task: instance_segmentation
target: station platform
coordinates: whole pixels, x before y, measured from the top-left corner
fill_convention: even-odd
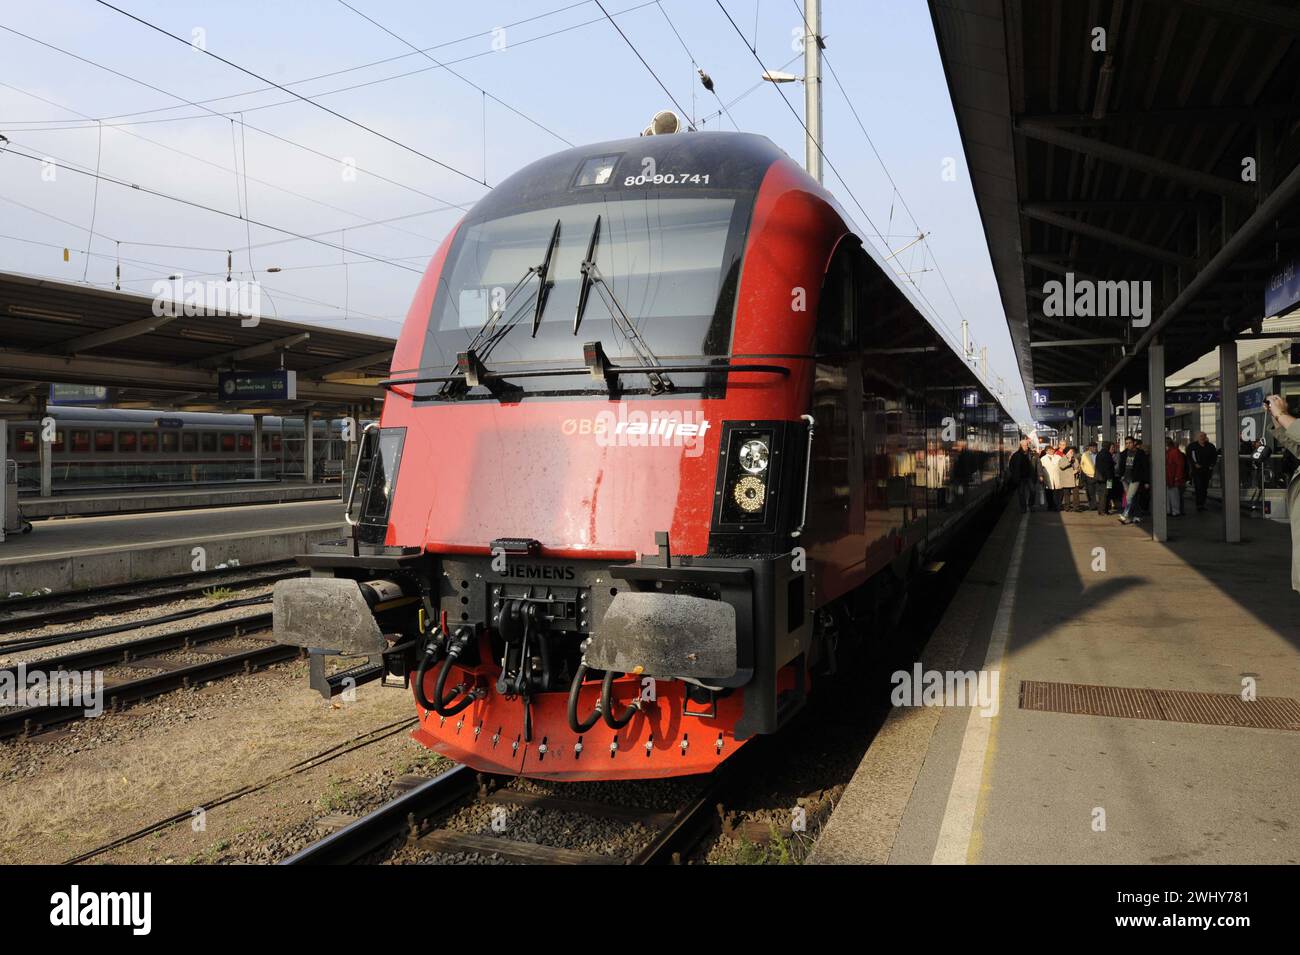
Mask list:
[[[341,495],[340,484],[308,484],[300,482],[268,482],[260,483],[214,485],[193,488],[135,489],[62,494],[45,497],[20,495],[18,501],[25,518],[30,521],[59,517],[88,516],[237,506],[244,505],[319,500],[339,500]]]
[[[1290,589],[1290,527],[1272,521],[1243,518],[1241,545],[1222,542],[1222,514],[1217,510],[1170,519],[1169,543],[1152,542],[1148,522],[1128,527],[1094,512],[1021,514],[1011,502],[923,652],[922,671],[983,670],[1000,678],[997,712],[982,716],[979,706],[893,706],[809,857],[812,863],[1068,863],[1300,863],[1300,595]],[[1243,685],[1253,682],[1258,699],[1242,701]]]
[[[310,543],[340,537],[346,529],[338,499],[61,519],[38,523],[29,535],[9,535],[0,546],[0,599],[12,594],[49,590],[60,593],[194,573],[195,547],[202,547],[206,570],[236,559],[241,565],[286,559],[306,552]]]

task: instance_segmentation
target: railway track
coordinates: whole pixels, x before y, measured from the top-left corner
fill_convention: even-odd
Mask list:
[[[48,658],[23,665],[28,673],[38,672],[50,674],[91,670],[107,666],[129,665],[163,669],[157,673],[104,686],[100,703],[105,711],[114,711],[141,700],[235,674],[251,672],[301,655],[301,649],[293,646],[269,643],[262,647],[216,655],[212,659],[179,666],[158,654],[183,649],[195,649],[207,643],[264,632],[271,624],[271,614],[260,614],[233,621],[221,622],[181,632],[166,634]],[[28,735],[87,715],[85,705],[51,704],[0,710],[0,738]],[[17,665],[0,669],[16,681]]]
[[[310,771],[357,750],[381,741],[414,726],[417,720],[410,718],[379,726],[321,751],[259,781],[202,801],[198,804],[209,811],[263,790],[278,782]],[[183,822],[189,822],[193,817],[193,808],[187,807],[178,812],[82,852],[66,860],[63,864],[70,865],[85,862]]]
[[[498,857],[517,864],[613,865],[648,865],[681,864],[712,831],[719,817],[717,808],[735,779],[735,772],[727,765],[706,777],[700,790],[678,812],[662,812],[618,804],[507,789],[510,778],[478,774],[466,766],[457,766],[401,795],[349,825],[325,837],[281,862],[285,865],[352,864],[404,837],[410,847],[443,853],[468,853]],[[649,842],[632,856],[618,856],[577,850],[499,836],[472,833],[432,824],[432,820],[478,800],[496,806],[509,806],[580,815],[642,825],[654,833]]]
[[[0,634],[64,623],[70,623],[110,614],[202,595],[214,588],[238,590],[262,585],[309,573],[291,561],[274,561],[234,569],[245,573],[228,579],[214,579],[214,574],[228,573],[211,571],[175,578],[79,591],[75,593],[14,598],[0,601]],[[145,593],[141,590],[160,587],[169,589]]]

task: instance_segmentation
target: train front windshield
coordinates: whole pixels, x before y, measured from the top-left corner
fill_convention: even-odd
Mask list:
[[[457,353],[473,346],[487,368],[508,375],[509,369],[582,366],[584,342],[598,341],[615,364],[637,363],[636,338],[660,361],[728,354],[740,255],[748,219],[748,204],[739,196],[668,195],[649,198],[642,196],[611,196],[526,211],[463,225],[450,251],[435,300],[421,366],[425,374],[454,367]],[[517,384],[529,392],[599,388],[599,384],[567,378],[519,378]],[[588,285],[577,335],[573,331],[584,284],[582,268],[595,234],[594,271]],[[538,314],[541,278],[528,270],[547,262],[550,283]],[[629,332],[618,310],[621,306],[635,332]]]

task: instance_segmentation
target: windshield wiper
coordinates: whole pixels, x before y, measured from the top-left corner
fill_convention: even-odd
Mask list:
[[[540,277],[540,285],[536,295],[533,317],[533,334],[535,338],[550,289],[554,283],[550,278],[550,265],[560,237],[561,219],[557,217],[541,264],[529,267],[506,295],[500,306],[496,308],[471,339],[465,351],[459,353],[455,369],[461,374],[457,381],[464,387],[472,387],[480,383],[480,375],[471,372],[487,372],[482,362],[522,318],[522,311],[516,314],[499,329],[496,326],[518,293],[533,275]],[[443,387],[443,394],[448,393],[453,382]]]
[[[638,361],[647,368],[651,394],[675,390],[672,381],[664,374],[653,369],[661,364],[632,321],[596,265],[595,255],[601,228],[601,215],[595,219],[586,257],[580,265],[582,277],[574,320],[574,336],[578,333],[591,288],[596,286],[611,316],[627,338]]]

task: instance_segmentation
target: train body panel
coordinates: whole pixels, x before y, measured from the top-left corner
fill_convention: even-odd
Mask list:
[[[318,573],[357,580],[348,613],[373,614],[381,636],[367,650],[415,690],[421,743],[485,771],[557,778],[631,778],[707,771],[755,735],[777,731],[802,707],[815,670],[833,663],[837,631],[884,626],[918,564],[998,488],[1005,454],[1002,411],[852,231],[834,199],[766,139],[714,132],[624,141],[571,150],[529,165],[483,199],[443,242],[421,282],[396,350],[383,418],[363,447],[353,541],[305,558]],[[330,626],[319,626],[287,590],[276,596],[279,639],[329,649]]]

